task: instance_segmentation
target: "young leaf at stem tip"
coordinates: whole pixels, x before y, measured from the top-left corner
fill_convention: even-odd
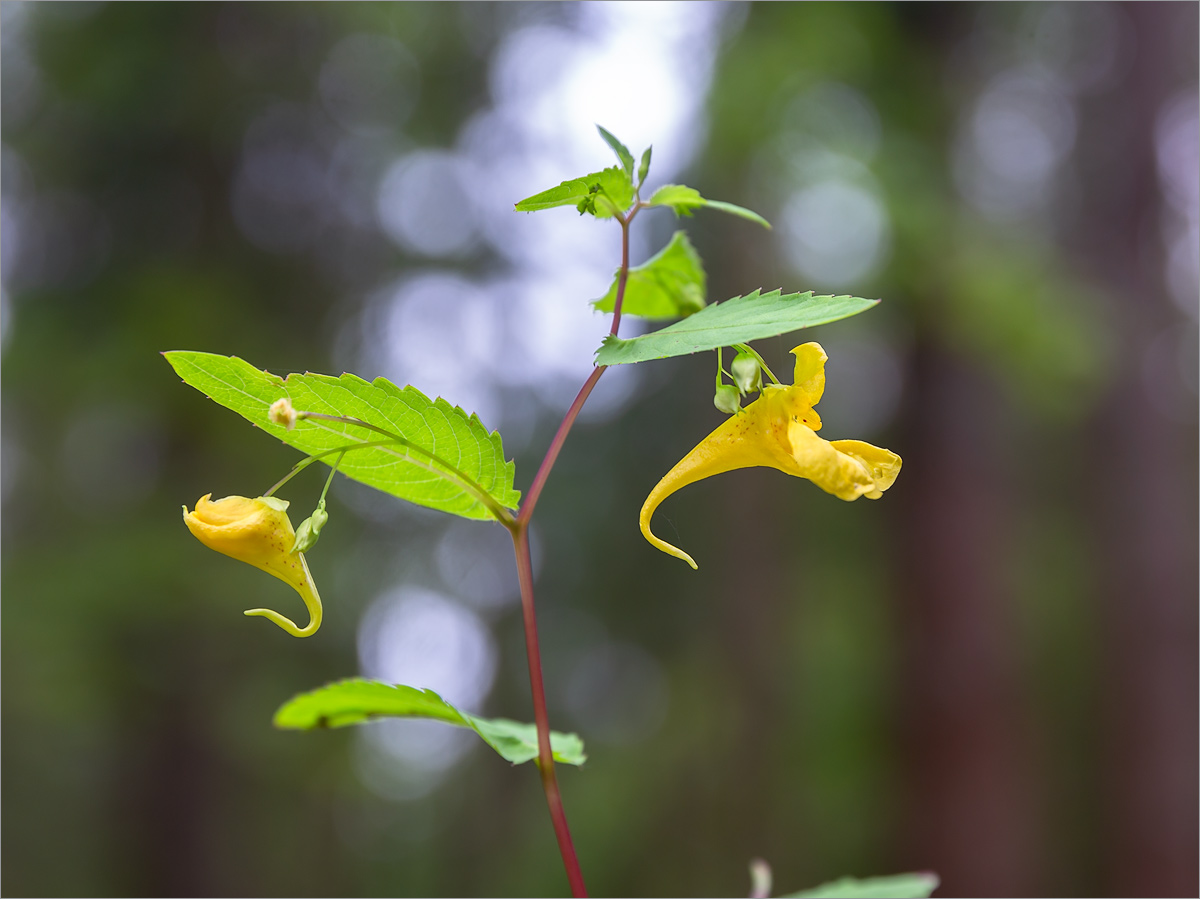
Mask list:
[[[667,246],[641,265],[629,268],[622,308],[624,314],[656,319],[685,317],[701,310],[706,303],[706,276],[701,259],[684,231],[676,231]],[[619,281],[618,270],[607,293],[601,298],[592,302],[597,311],[613,312]]]
[[[665,206],[672,208],[679,215],[690,216],[695,209],[705,207],[735,215],[757,223],[769,229],[771,225],[766,219],[749,209],[722,201],[707,200],[696,189],[682,185],[667,184],[657,189],[647,203],[648,207]]]
[[[634,189],[630,175],[621,168],[615,166],[564,182],[558,186],[526,198],[514,205],[516,211],[531,212],[563,206],[573,205],[582,213],[587,213],[599,218],[607,218],[628,208],[633,201]]]
[[[641,158],[638,171],[638,182],[637,187],[640,189],[648,174],[651,160],[652,150],[652,145],[645,150]]]
[[[611,149],[613,150],[627,175],[632,179],[634,162],[632,155],[628,148],[612,134],[601,126],[597,125],[597,128],[601,136]]]

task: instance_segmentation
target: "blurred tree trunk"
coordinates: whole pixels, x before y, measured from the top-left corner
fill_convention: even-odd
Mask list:
[[[1180,317],[1166,296],[1158,230],[1162,203],[1156,168],[1155,123],[1164,102],[1178,86],[1178,19],[1165,4],[1131,4],[1124,9],[1135,25],[1136,59],[1120,86],[1084,112],[1081,137],[1113,142],[1108,158],[1120,162],[1083,172],[1081,221],[1088,224],[1076,234],[1076,246],[1118,300],[1112,391],[1099,407],[1089,459],[1095,492],[1103,594],[1106,796],[1103,825],[1105,880],[1117,896],[1194,896],[1198,893],[1197,760],[1197,562],[1195,426],[1173,422],[1154,405],[1141,372],[1154,339]],[[1115,120],[1130,123],[1116,133],[1105,124]]]
[[[1014,599],[1004,577],[1010,474],[999,464],[1005,455],[1005,408],[993,384],[968,362],[931,343],[921,342],[915,352],[912,395],[921,399],[903,415],[904,489],[898,492],[903,655],[902,735],[907,762],[904,863],[936,868],[947,896],[1015,896],[1036,893],[1037,822],[1014,634]]]
[[[779,521],[783,513],[779,507],[780,485],[763,470],[756,470],[749,476],[726,478],[722,486],[722,518],[710,524],[723,530],[722,550],[737,563],[722,565],[720,624],[727,656],[727,669],[734,680],[740,721],[734,757],[742,760],[772,758],[768,748],[779,745],[778,721],[782,698],[781,675],[785,627],[784,604],[793,601],[794,593],[788,587],[782,560],[790,558],[777,528],[763,527],[763,521]],[[745,859],[767,854],[773,847],[772,808],[774,765],[766,763],[739,765],[739,788],[729,819],[741,822],[737,830],[726,837]]]
[[[122,654],[135,671],[149,660],[171,659],[173,663],[160,663],[153,668],[170,674],[164,683],[126,685],[126,697],[140,686],[138,702],[129,703],[120,729],[131,736],[121,742],[133,748],[120,755],[112,821],[125,823],[108,834],[119,862],[123,891],[132,896],[202,896],[219,894],[217,867],[208,850],[206,837],[218,815],[221,774],[203,730],[203,671],[196,645],[183,638],[140,632],[128,635]]]

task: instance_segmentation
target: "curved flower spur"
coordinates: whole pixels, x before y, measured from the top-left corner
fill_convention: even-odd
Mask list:
[[[825,385],[824,365],[828,357],[819,343],[808,342],[790,351],[796,356],[794,385],[765,385],[759,398],[727,419],[669,471],[648,495],[640,514],[640,528],[644,537],[655,547],[686,562],[695,570],[698,566],[689,554],[653,535],[649,520],[662,501],[683,487],[714,475],[739,468],[765,466],[813,481],[819,488],[849,502],[861,496],[876,500],[894,483],[901,466],[901,458],[892,452],[858,440],[827,441],[816,435],[822,423],[813,407],[820,401]]]
[[[296,638],[310,636],[318,630],[322,619],[321,600],[287,513],[288,502],[273,496],[265,496],[252,499],[240,496],[231,496],[215,501],[208,494],[198,500],[193,513],[183,508],[184,522],[195,537],[210,548],[263,570],[286,582],[299,593],[310,614],[310,623],[302,629],[289,619],[269,609],[248,609],[244,615],[265,617]]]

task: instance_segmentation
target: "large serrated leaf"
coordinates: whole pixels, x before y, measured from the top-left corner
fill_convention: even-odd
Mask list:
[[[337,469],[344,475],[411,502],[472,519],[498,518],[502,509],[516,509],[521,495],[513,488],[514,464],[505,460],[500,434],[487,430],[480,420],[440,398],[432,401],[413,386],[401,388],[381,377],[370,383],[354,375],[290,374],[285,378],[257,369],[240,358],[190,351],[172,351],[163,354],[184,381],[285,443],[310,455],[346,446],[378,442],[382,436],[355,424],[311,419],[302,420],[290,431],[268,420],[269,405],[281,398],[288,397],[297,410],[356,418],[405,438],[412,446],[381,446],[353,449],[346,453]],[[324,459],[331,464],[337,456],[329,455]]]
[[[538,193],[515,204],[515,210],[529,212],[570,205],[575,206],[581,213],[587,213],[599,218],[606,218],[623,211],[633,202],[634,190],[630,175],[621,168],[614,166],[607,169],[563,182],[557,187]]]
[[[939,876],[928,872],[906,874],[862,879],[844,878],[824,884],[815,888],[787,895],[784,899],[928,899],[939,884]]]
[[[334,683],[294,697],[276,711],[273,724],[278,728],[307,730],[345,726],[385,717],[427,718],[472,729],[501,756],[516,765],[535,759],[538,755],[536,726],[504,719],[489,719],[477,717],[461,711],[430,690],[355,678]],[[582,765],[586,759],[582,741],[577,735],[551,732],[551,747],[555,760],[563,764]]]
[[[880,301],[849,296],[814,296],[812,292],[784,294],[777,290],[767,294],[758,291],[709,306],[682,321],[653,332],[629,339],[606,337],[596,354],[596,364],[601,365],[627,364],[688,354],[780,335],[796,330],[836,321],[872,308]]]
[[[690,216],[696,208],[710,208],[747,219],[770,229],[770,223],[759,214],[740,206],[728,202],[709,200],[700,195],[696,189],[683,185],[667,184],[657,189],[646,204],[651,207],[664,206],[672,208],[677,214]]]
[[[683,231],[676,231],[668,245],[644,263],[629,270],[622,307],[623,313],[648,318],[678,318],[693,314],[704,307],[706,295],[706,277],[700,257]],[[619,283],[619,270],[605,296],[592,303],[598,311],[613,312]]]

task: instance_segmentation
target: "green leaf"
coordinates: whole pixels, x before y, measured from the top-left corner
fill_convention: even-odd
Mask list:
[[[648,318],[676,318],[688,316],[704,307],[706,300],[706,277],[700,257],[683,231],[676,231],[664,249],[639,266],[629,269],[622,307],[623,313]],[[598,311],[613,312],[619,282],[619,271],[605,296],[592,303]]]
[[[757,213],[747,208],[723,201],[707,200],[705,204],[707,208],[728,213],[748,220],[759,224],[768,229],[771,229],[771,224],[763,217]]]
[[[592,174],[563,182],[558,186],[524,199],[515,205],[516,211],[537,211],[574,204],[581,214],[587,213],[599,218],[606,218],[623,211],[631,205],[635,193],[630,174],[618,167],[614,166]]]
[[[632,179],[634,162],[632,155],[628,148],[612,134],[604,128],[597,124],[597,129],[604,140],[614,152],[618,158],[622,167],[628,176]]]
[[[805,891],[789,894],[783,899],[927,899],[939,885],[939,879],[935,873],[923,872],[863,879],[842,878]]]
[[[569,205],[575,205],[589,196],[590,189],[588,179],[599,176],[599,172],[595,174],[562,182],[558,187],[552,188],[529,197],[515,204],[516,211],[530,212]]]
[[[778,290],[764,294],[757,290],[750,294],[711,305],[689,317],[659,330],[630,339],[607,336],[595,355],[597,365],[627,364],[688,354],[775,336],[803,328],[829,323],[860,313],[876,305],[880,301],[849,296],[814,296],[811,291],[784,295]]]
[[[706,201],[696,189],[682,185],[667,184],[658,188],[647,202],[648,206],[667,206],[673,209],[677,215],[691,216],[694,209],[701,208],[706,205]]]
[[[645,150],[641,158],[638,171],[638,187],[640,188],[647,177],[650,165],[652,152],[652,145]]]
[[[769,229],[771,225],[766,219],[751,210],[730,203],[705,199],[693,188],[682,185],[667,184],[657,189],[648,202],[648,206],[666,206],[671,208],[679,215],[690,216],[695,209],[706,207],[738,216],[757,223]]]
[[[514,764],[522,764],[538,756],[536,726],[504,719],[489,719],[477,717],[461,711],[430,690],[361,679],[347,679],[296,696],[279,708],[273,722],[277,728],[308,730],[346,726],[384,717],[428,718],[472,729],[501,756]],[[551,747],[556,762],[581,766],[586,759],[582,741],[577,735],[551,732]]]
[[[388,438],[359,425],[310,418],[299,421],[292,431],[269,421],[268,410],[273,401],[287,397],[296,410],[356,418],[404,438],[409,444],[352,449],[344,455],[338,469],[342,474],[413,503],[473,519],[502,518],[504,509],[516,509],[521,495],[513,488],[514,464],[505,460],[500,434],[487,430],[480,420],[440,398],[432,401],[414,387],[399,387],[381,377],[370,383],[354,375],[290,374],[286,379],[255,368],[240,358],[190,351],[172,351],[163,354],[184,381],[278,439],[309,455],[351,445],[375,443]]]
[[[591,196],[591,205],[580,204],[580,211],[592,214],[599,218],[606,218],[623,211],[631,206],[634,195],[634,187],[631,180],[631,175],[616,167],[611,167],[600,172],[594,184],[595,188]],[[591,187],[594,182],[589,181]]]

